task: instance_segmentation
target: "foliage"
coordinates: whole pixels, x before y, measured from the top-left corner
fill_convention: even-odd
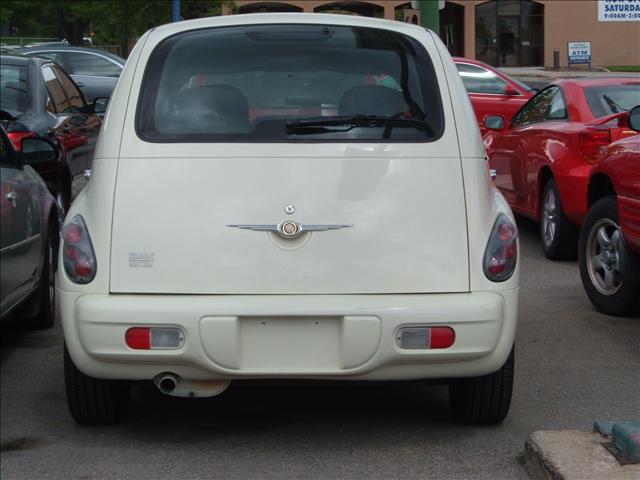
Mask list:
[[[640,72],[640,65],[628,65],[626,66],[608,66],[604,68],[606,68],[611,72]]]
[[[131,40],[141,35],[147,30],[155,26],[170,22],[171,16],[171,0],[3,0],[0,4],[0,24],[10,26],[11,35],[31,37],[45,37],[66,38],[71,44],[80,45],[84,36],[93,36],[95,42],[101,44],[115,44],[127,46]],[[226,0],[181,0],[181,14],[184,19],[196,18],[220,14],[222,3],[233,4]]]

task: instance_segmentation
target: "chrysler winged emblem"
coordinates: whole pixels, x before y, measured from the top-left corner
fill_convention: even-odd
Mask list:
[[[305,232],[333,230],[352,227],[352,225],[340,224],[302,224],[292,221],[286,221],[279,224],[228,224],[227,227],[231,227],[250,230],[271,232],[276,234],[283,238],[288,239],[296,238]]]

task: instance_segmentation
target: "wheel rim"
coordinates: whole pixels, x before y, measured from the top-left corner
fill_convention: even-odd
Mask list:
[[[614,295],[622,286],[622,281],[620,273],[620,258],[621,236],[619,227],[615,222],[607,218],[603,218],[594,223],[589,232],[587,242],[586,254],[585,256],[589,277],[592,284],[600,294],[608,296]]]
[[[542,223],[543,239],[545,246],[549,247],[555,239],[557,228],[557,210],[555,190],[550,189],[546,192],[543,204],[542,219]]]
[[[60,224],[64,223],[65,211],[65,205],[64,198],[62,194],[63,193],[58,192],[56,196],[56,203],[58,211],[58,216]]]

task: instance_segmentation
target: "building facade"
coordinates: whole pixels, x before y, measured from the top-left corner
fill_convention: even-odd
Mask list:
[[[640,0],[446,0],[440,12],[440,35],[452,54],[480,60],[495,66],[553,66],[554,49],[559,50],[560,66],[568,66],[568,42],[584,41],[591,42],[592,64],[598,66],[627,65],[640,65]],[[411,2],[394,0],[346,1],[294,0],[267,1],[260,0],[236,0],[234,8],[224,7],[222,13],[291,12],[341,13],[392,19],[416,23],[420,22],[420,12],[411,8]],[[638,15],[626,22],[602,19],[604,9],[617,2],[616,8],[638,9]]]

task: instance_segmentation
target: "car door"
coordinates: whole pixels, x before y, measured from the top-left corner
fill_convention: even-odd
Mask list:
[[[522,213],[531,214],[528,198],[529,194],[529,186],[527,182],[528,172],[527,162],[530,158],[529,145],[533,132],[540,135],[540,126],[545,120],[554,96],[559,88],[554,86],[543,90],[529,101],[516,115],[510,125],[502,134],[495,137],[491,146],[490,163],[492,168],[496,170],[496,185],[501,191],[512,207]]]
[[[68,72],[82,91],[88,103],[92,103],[97,97],[110,97],[123,67],[110,59],[97,53],[87,52],[68,51],[63,54]]]
[[[456,61],[456,66],[471,100],[482,135],[486,133],[484,122],[485,117],[489,115],[500,115],[504,117],[506,122],[510,122],[514,115],[526,100],[524,94],[507,94],[508,83],[493,72],[480,66]]]
[[[2,268],[0,268],[0,309],[2,315],[31,292],[35,285],[37,269],[39,264],[42,243],[40,223],[41,213],[40,189],[20,165],[6,138],[2,135],[0,169],[0,253]]]
[[[518,165],[518,178],[521,183],[522,192],[519,198],[519,207],[531,215],[537,217],[540,194],[538,190],[538,176],[543,166],[547,165],[553,169],[559,152],[564,152],[567,144],[566,131],[569,119],[567,105],[565,98],[560,87],[554,86],[544,89],[536,106],[537,120],[529,125],[527,129],[526,149],[520,157],[522,162]],[[538,116],[542,116],[541,121]]]

